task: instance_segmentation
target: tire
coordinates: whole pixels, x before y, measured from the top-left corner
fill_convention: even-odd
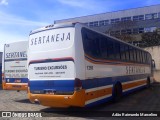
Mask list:
[[[149,76],[147,79],[147,83],[146,87],[148,88],[152,85],[151,84]]]
[[[117,83],[114,88],[113,95],[113,102],[117,102],[120,101],[120,100],[122,96],[122,87],[120,83]]]

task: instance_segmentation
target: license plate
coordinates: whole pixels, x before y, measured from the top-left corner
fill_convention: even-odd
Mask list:
[[[12,85],[13,88],[21,88],[21,86],[19,85]]]
[[[44,90],[44,93],[47,94],[55,94],[57,92],[55,90],[51,89],[48,89]]]

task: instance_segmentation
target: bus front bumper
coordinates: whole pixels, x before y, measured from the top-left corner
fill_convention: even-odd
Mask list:
[[[28,83],[5,83],[4,85],[4,89],[7,90],[27,90],[28,86]]]
[[[85,90],[82,90],[74,92],[74,94],[72,95],[61,95],[45,94],[34,94],[30,93],[29,89],[28,91],[28,96],[31,102],[33,103],[37,102],[41,104],[41,105],[53,107],[68,107],[73,106],[84,107],[85,105]]]

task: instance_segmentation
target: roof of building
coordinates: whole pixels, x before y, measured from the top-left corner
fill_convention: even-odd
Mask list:
[[[142,7],[128,9],[115,11],[108,12],[97,14],[90,15],[77,17],[65,19],[60,20],[56,20],[53,22],[57,23],[68,22],[72,21],[75,22],[80,22],[84,21],[85,22],[89,22],[93,19],[94,21],[97,20],[103,19],[102,20],[105,18],[110,18],[112,19],[121,17],[125,17],[137,15],[151,13],[152,11],[152,13],[156,12],[160,12],[160,4],[156,4],[158,5],[154,5]]]

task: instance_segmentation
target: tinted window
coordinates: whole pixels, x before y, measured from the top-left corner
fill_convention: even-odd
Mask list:
[[[129,46],[127,44],[125,47],[126,59],[128,62],[130,59],[129,50]]]
[[[135,48],[134,51],[134,61],[137,62],[137,53]]]
[[[102,58],[105,58],[106,60],[107,56],[107,51],[108,53],[107,49],[107,45],[108,47],[107,42],[107,38],[103,37],[102,39],[101,37],[100,46],[100,47]]]
[[[130,56],[130,60],[133,61],[134,61],[134,54],[133,47],[129,47]]]
[[[114,48],[115,59],[118,59],[119,61],[120,57],[120,46],[119,42],[115,42],[115,50]]]
[[[96,33],[95,32],[84,29],[82,31],[83,35],[82,33],[83,43],[85,53],[93,57],[100,57],[100,41],[99,43],[100,39],[99,41],[99,35]]]
[[[113,38],[111,38],[107,36],[100,34],[91,30],[89,30],[85,28],[83,28],[82,31],[82,35],[84,50],[85,53],[90,56],[96,58],[105,59],[120,60],[129,62],[130,61],[140,63],[145,63],[150,64],[151,58],[150,54],[149,54],[146,52],[140,50],[121,42],[117,41]]]
[[[121,43],[120,46],[120,48],[121,60],[125,61],[126,59],[126,58],[125,45]]]
[[[108,45],[107,49],[108,53],[108,58],[111,59],[115,59],[114,54],[114,43],[111,39],[109,40],[108,41]]]

